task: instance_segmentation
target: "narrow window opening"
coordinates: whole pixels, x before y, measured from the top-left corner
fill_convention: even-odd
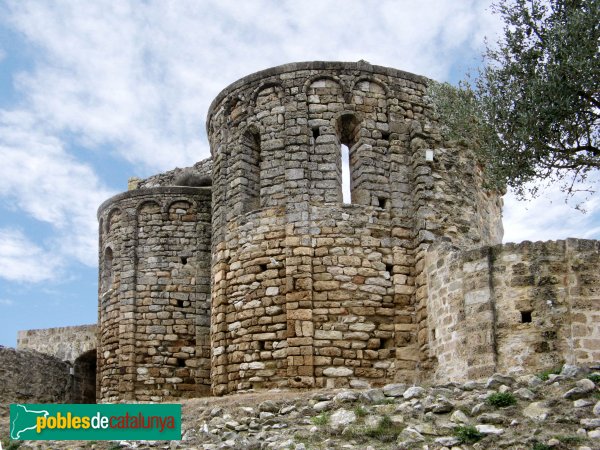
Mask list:
[[[185,367],[185,359],[179,358],[177,360],[177,366],[180,367]]]
[[[181,308],[184,306],[184,301],[182,300],[177,300],[177,305],[180,309]]]
[[[531,323],[532,321],[532,311],[521,311],[521,323]]]
[[[261,199],[260,195],[261,185],[261,138],[257,131],[247,130],[242,139],[242,144],[240,150],[240,167],[244,174],[247,181],[242,187],[242,194],[243,196],[242,207],[243,213],[253,211],[261,207]]]
[[[260,264],[260,268],[261,272],[263,272],[267,270],[268,270],[268,265],[266,264]]]
[[[435,340],[436,338],[436,332],[435,328],[432,328],[431,337],[432,335],[432,340]]]
[[[388,140],[389,142],[390,134],[389,132],[383,132],[382,130],[381,135],[382,133],[382,139],[387,140]]]
[[[393,273],[393,265],[391,264],[386,264],[386,270],[391,276]]]
[[[186,265],[188,261],[188,257],[184,256],[182,256],[181,255],[180,260],[183,265]]]
[[[320,136],[320,129],[319,127],[315,127],[313,128],[312,129],[312,135],[315,140]]]
[[[384,209],[386,208],[387,200],[386,198],[382,197],[378,197],[378,205],[379,207]]]
[[[343,144],[341,146],[342,179],[342,187],[343,203],[348,204],[352,203],[351,197],[350,178],[350,170],[349,153],[349,149],[347,145]]]
[[[264,350],[264,341],[257,341],[256,344],[257,350],[262,351]]]
[[[112,288],[113,280],[113,253],[111,248],[107,247],[105,251],[104,258],[104,267],[102,283],[102,288],[103,292],[107,292],[108,290]]]

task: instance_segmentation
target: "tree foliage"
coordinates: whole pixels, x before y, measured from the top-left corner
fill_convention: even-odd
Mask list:
[[[485,56],[485,64],[474,81],[464,81],[456,88],[448,84],[432,83],[429,94],[445,128],[446,137],[454,139],[465,139],[477,150],[492,182],[497,186],[509,185],[521,197],[537,193],[537,185],[530,182],[549,181],[560,182],[563,190],[570,194],[596,170],[600,168],[600,0],[511,0],[496,3],[493,7],[494,12],[501,15],[505,24],[503,36],[495,47],[488,47]]]

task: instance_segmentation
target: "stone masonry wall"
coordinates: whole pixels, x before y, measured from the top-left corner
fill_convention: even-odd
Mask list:
[[[212,174],[212,158],[208,158],[194,164],[193,166],[184,168],[178,168],[162,173],[154,175],[142,180],[137,180],[136,187],[138,189],[144,189],[158,187],[175,186],[175,183],[178,178],[185,173],[211,178]]]
[[[160,187],[148,189],[137,189],[109,199],[99,209],[100,232],[99,335],[98,360],[99,397],[104,401],[128,400],[155,401],[203,395],[210,383],[210,253],[211,231],[210,188],[174,187]]]
[[[51,355],[61,360],[72,363],[83,354],[91,350],[95,350],[97,346],[97,324],[54,328],[46,329],[24,330],[18,332],[17,341],[17,350],[35,350],[41,353]]]
[[[482,378],[498,371],[515,374],[539,371],[564,364],[593,365],[600,357],[600,241],[569,239],[565,241],[527,242],[495,246],[462,252],[445,244],[434,246],[428,255],[426,272],[429,288],[429,335],[431,354],[437,361],[435,376],[436,380],[457,381]]]
[[[218,394],[261,386],[344,386],[361,379],[377,385],[391,378],[413,381],[428,364],[426,289],[422,275],[425,251],[430,243],[442,237],[464,247],[498,243],[502,236],[500,196],[483,191],[481,174],[469,149],[445,146],[424,97],[427,79],[393,69],[359,63],[310,62],[275,67],[240,79],[219,94],[209,109],[207,127],[213,160],[213,314],[213,391]],[[349,147],[352,205],[343,205],[341,145]],[[426,150],[434,149],[434,161],[425,161]]]
[[[76,401],[72,396],[71,390],[72,382],[69,373],[70,365],[60,359],[31,350],[18,350],[0,346],[0,415],[8,416],[10,403],[62,403]]]

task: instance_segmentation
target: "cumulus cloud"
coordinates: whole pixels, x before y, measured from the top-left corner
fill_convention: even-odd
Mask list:
[[[60,139],[45,133],[43,123],[39,123],[33,114],[22,111],[1,112],[0,115],[0,195],[6,207],[20,212],[38,221],[50,224],[56,232],[53,238],[58,249],[56,254],[66,258],[74,258],[87,265],[96,265],[96,223],[95,212],[99,204],[113,193],[103,186],[91,167],[78,161],[66,152]],[[11,238],[10,242],[17,242],[24,247],[27,241],[21,233],[4,234],[5,239]],[[53,271],[43,272],[42,280]],[[40,253],[41,249],[34,247],[35,252]],[[24,252],[26,257],[31,252]]]
[[[14,2],[10,4],[11,24],[43,51],[34,70],[19,76],[18,85],[32,110],[57,132],[70,131],[88,146],[110,144],[122,158],[150,169],[161,170],[178,165],[188,165],[208,155],[208,146],[203,132],[205,115],[211,100],[228,83],[251,72],[287,62],[318,59],[355,61],[362,59],[440,78],[446,77],[452,61],[447,53],[461,46],[473,46],[474,36],[482,33],[483,16],[489,15],[477,1],[448,2],[441,0],[415,1],[351,2],[338,0],[305,2],[299,9],[297,2],[182,1],[174,2],[62,2],[56,3]]]
[[[31,241],[19,230],[7,228],[2,228],[0,231],[0,277],[10,281],[31,282],[35,283],[52,279],[56,276],[60,268],[60,259],[54,255],[44,250]]]

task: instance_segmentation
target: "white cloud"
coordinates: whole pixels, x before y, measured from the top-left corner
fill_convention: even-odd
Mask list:
[[[10,299],[0,298],[0,306],[10,306],[14,305],[14,301]]]
[[[57,249],[56,257],[74,258],[85,264],[93,266],[97,261],[96,218],[96,210],[100,203],[114,193],[104,187],[91,167],[78,161],[64,150],[62,142],[58,139],[45,133],[43,125],[32,114],[22,111],[0,112],[0,191],[0,195],[8,207],[23,213],[24,218],[28,216],[38,221],[48,223],[55,229],[54,244]]]
[[[538,241],[564,239],[570,237],[593,239],[600,239],[600,197],[596,194],[587,199],[582,196],[577,196],[565,203],[565,194],[561,192],[558,186],[550,186],[543,190],[540,196],[528,201],[519,201],[513,193],[509,192],[505,197],[504,218],[504,242],[519,242],[525,240]],[[579,203],[585,213],[574,208]]]
[[[20,75],[18,84],[31,110],[58,134],[67,130],[88,146],[108,144],[124,159],[154,170],[163,170],[178,165],[188,165],[209,155],[203,124],[209,104],[217,93],[229,83],[246,74],[282,63],[306,60],[366,60],[440,78],[446,77],[452,62],[450,52],[460,46],[470,47],[489,20],[482,17],[490,14],[476,1],[448,2],[443,0],[362,2],[338,1],[307,1],[299,9],[297,2],[240,1],[117,2],[111,1],[46,3],[16,2],[11,4],[11,23],[43,50],[43,57],[38,60],[34,71]]]
[[[21,231],[8,228],[0,229],[0,277],[10,281],[29,282],[34,283],[54,279],[57,275],[60,269],[60,259],[51,253],[44,250],[28,239]]]

